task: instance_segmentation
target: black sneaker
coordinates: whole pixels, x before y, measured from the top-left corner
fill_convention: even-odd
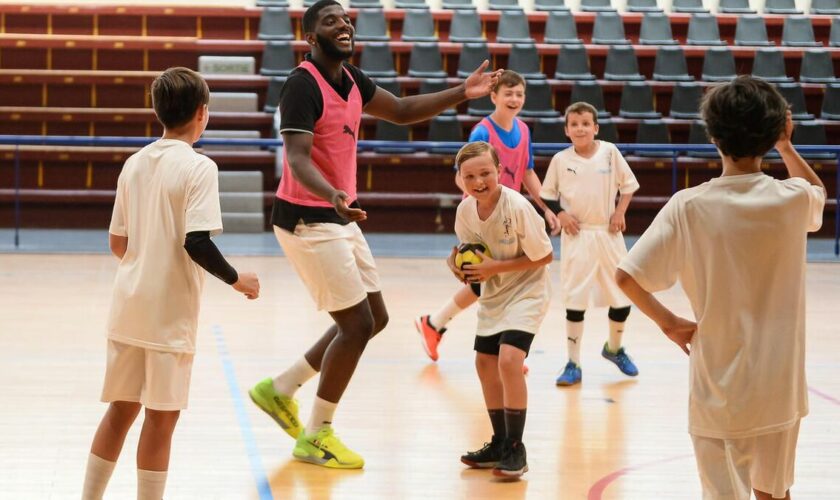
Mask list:
[[[493,470],[493,475],[502,477],[514,479],[521,476],[528,471],[528,467],[526,457],[526,450],[524,444],[520,441],[512,441],[506,440],[504,444],[504,449],[502,458]]]
[[[504,438],[493,435],[490,443],[486,443],[480,450],[469,452],[461,456],[461,462],[473,468],[478,468],[483,469],[496,467],[502,457],[503,453]]]

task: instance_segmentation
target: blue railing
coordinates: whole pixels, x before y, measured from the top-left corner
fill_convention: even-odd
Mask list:
[[[116,147],[121,146],[142,147],[158,139],[154,137],[103,137],[69,136],[7,135],[0,135],[0,145],[15,145],[14,164],[14,185],[15,194],[14,209],[15,231],[15,247],[19,247],[20,213],[20,162],[19,147],[36,145],[51,146],[107,146]],[[670,153],[672,165],[672,194],[678,190],[678,160],[681,153],[698,152],[716,152],[714,145],[660,144],[616,144],[622,152]],[[801,145],[796,148],[801,153],[829,153],[834,155],[837,162],[835,192],[835,225],[834,252],[836,256],[840,256],[840,146],[828,145]],[[456,142],[442,142],[420,141],[403,142],[387,141],[359,141],[358,146],[359,151],[370,151],[378,148],[395,147],[409,147],[418,151],[443,148],[458,148],[464,143]],[[201,139],[194,146],[217,145],[263,147],[282,147],[283,141],[279,139],[220,139]],[[569,147],[569,143],[533,143],[534,153],[547,152],[555,152]],[[668,156],[658,157],[664,160]]]

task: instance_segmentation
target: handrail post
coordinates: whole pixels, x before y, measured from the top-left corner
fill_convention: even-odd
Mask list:
[[[14,172],[15,193],[14,206],[14,215],[15,225],[14,244],[16,249],[19,249],[20,239],[19,235],[20,229],[20,184],[21,180],[20,167],[20,153],[19,151],[20,145],[15,145]]]

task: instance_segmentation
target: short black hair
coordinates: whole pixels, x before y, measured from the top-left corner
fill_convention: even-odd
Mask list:
[[[207,83],[197,72],[185,67],[174,67],[166,70],[154,80],[151,86],[152,104],[159,122],[167,129],[178,128],[188,123],[195,115],[199,107],[209,103],[209,89]]]
[[[789,105],[775,87],[763,80],[747,75],[742,75],[727,83],[716,86],[709,90],[703,98],[700,108],[702,118],[706,122],[708,135],[716,144],[721,153],[736,160],[743,158],[762,157],[775,145],[784,129],[786,122],[786,115]]]
[[[317,21],[320,11],[325,8],[334,5],[342,6],[340,3],[334,0],[319,0],[307,9],[303,15],[302,26],[304,33],[313,32],[315,29],[315,25]]]

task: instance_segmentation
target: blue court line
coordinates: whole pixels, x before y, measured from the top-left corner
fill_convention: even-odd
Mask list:
[[[258,450],[235,373],[233,363],[226,345],[223,332],[219,325],[213,325],[212,331],[216,341],[217,350],[220,356],[228,386],[233,402],[241,434],[244,442],[252,473],[257,486],[260,500],[270,500],[274,499]]]

